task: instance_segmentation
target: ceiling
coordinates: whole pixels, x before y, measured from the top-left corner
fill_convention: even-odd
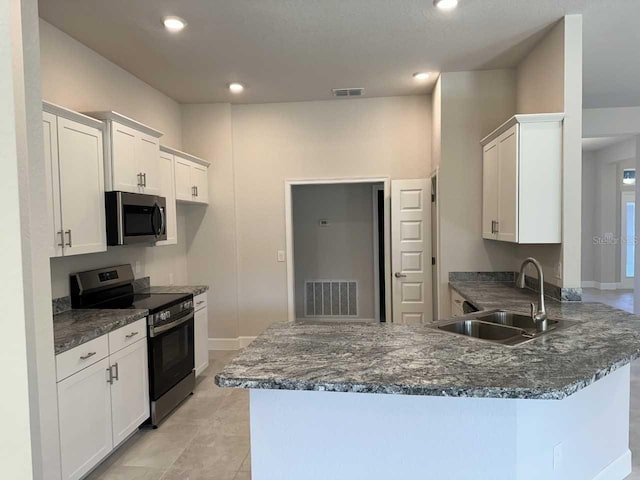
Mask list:
[[[632,136],[611,136],[607,137],[582,138],[582,151],[596,151],[615,144],[628,140]]]
[[[429,0],[39,0],[41,17],[159,90],[182,103],[230,101],[240,103],[316,100],[332,98],[331,88],[364,87],[366,96],[385,96],[427,93],[432,90],[434,78],[420,85],[410,77],[417,71],[457,71],[514,67],[547,29],[565,14],[584,13],[584,86],[585,106],[640,105],[640,62],[636,61],[640,38],[640,31],[635,24],[640,16],[640,0],[460,0],[460,6],[452,12],[438,11]],[[160,20],[166,15],[178,15],[188,22],[187,28],[177,35],[166,32]],[[230,94],[226,85],[235,81],[243,83],[247,89],[240,97]]]

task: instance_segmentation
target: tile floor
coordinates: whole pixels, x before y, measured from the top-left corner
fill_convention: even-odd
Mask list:
[[[633,290],[604,290],[585,288],[583,291],[583,301],[603,303],[628,312],[633,313]]]
[[[93,480],[250,480],[249,399],[247,390],[220,389],[214,383],[214,375],[238,352],[210,352],[210,366],[199,378],[195,394],[187,400],[156,430],[141,429],[91,474],[86,478]]]
[[[249,436],[248,391],[220,389],[213,382],[214,376],[237,352],[210,352],[210,365],[200,378],[196,393],[189,399],[157,430],[140,430],[89,476],[88,480],[251,480]],[[633,454],[633,472],[626,480],[640,480],[640,361],[632,363],[631,378],[630,448]]]

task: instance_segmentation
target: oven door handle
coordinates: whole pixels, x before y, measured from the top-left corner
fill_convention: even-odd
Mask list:
[[[150,329],[150,337],[156,337],[160,334],[172,329],[173,328],[194,319],[194,314],[193,312],[188,315],[168,324],[157,327],[151,326]]]

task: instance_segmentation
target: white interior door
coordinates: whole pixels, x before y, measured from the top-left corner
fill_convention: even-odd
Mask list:
[[[411,180],[395,180],[391,182],[391,236],[393,284],[392,290],[393,322],[397,323],[418,325],[432,320],[431,226],[431,187],[429,179],[413,179]]]
[[[622,288],[634,289],[635,259],[635,192],[627,191],[629,192],[622,192],[621,199],[621,233],[620,238],[622,239],[621,246],[621,280]]]

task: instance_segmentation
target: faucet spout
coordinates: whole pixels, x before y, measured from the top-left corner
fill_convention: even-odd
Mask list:
[[[536,327],[539,332],[546,331],[548,325],[545,305],[544,292],[544,276],[541,264],[534,257],[528,257],[522,262],[519,275],[516,284],[518,288],[525,288],[525,270],[527,265],[531,264],[535,267],[539,280],[539,297],[537,307],[532,303],[531,306],[531,316],[536,325]]]

